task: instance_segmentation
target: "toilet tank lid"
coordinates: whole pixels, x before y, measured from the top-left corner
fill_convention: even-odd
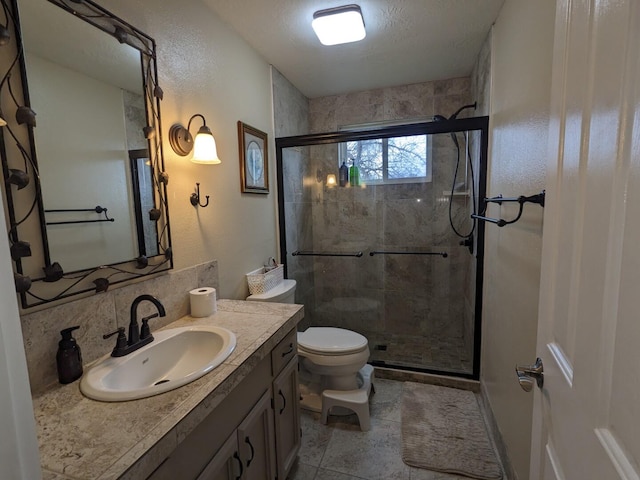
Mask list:
[[[333,327],[310,327],[305,331],[298,334],[298,344],[302,347],[311,351],[334,353],[359,351],[368,345],[367,338],[356,332],[345,329]]]
[[[250,295],[246,300],[255,301],[275,301],[285,297],[295,290],[296,286],[296,280],[290,279],[284,279],[280,284],[264,293]]]

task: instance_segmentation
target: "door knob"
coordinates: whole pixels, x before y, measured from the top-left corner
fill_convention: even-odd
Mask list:
[[[537,357],[535,364],[522,366],[516,365],[515,369],[517,377],[521,387],[527,392],[531,391],[533,387],[534,379],[540,389],[543,387],[544,378],[543,369],[543,364],[541,359]]]

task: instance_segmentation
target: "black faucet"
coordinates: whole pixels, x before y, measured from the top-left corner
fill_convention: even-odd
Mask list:
[[[150,343],[154,340],[148,325],[148,320],[161,316],[164,317],[166,312],[164,307],[159,300],[152,296],[147,294],[143,294],[134,299],[131,306],[130,322],[129,327],[129,338],[127,339],[124,333],[124,328],[120,327],[116,331],[102,336],[105,340],[113,335],[118,334],[117,342],[116,346],[113,350],[111,356],[116,357],[124,356]],[[158,312],[142,318],[142,326],[139,328],[137,320],[137,309],[139,304],[144,300],[149,301],[155,305]]]

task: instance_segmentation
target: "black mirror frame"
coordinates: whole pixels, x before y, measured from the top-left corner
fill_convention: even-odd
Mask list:
[[[0,0],[6,13],[7,25],[0,39],[0,50],[14,49],[11,55],[0,51],[0,57],[6,66],[0,69],[0,117],[8,123],[0,128],[0,154],[4,179],[8,231],[11,248],[16,288],[23,309],[58,301],[74,295],[104,292],[111,285],[169,270],[173,264],[166,185],[169,176],[165,173],[162,147],[160,105],[164,93],[158,83],[155,40],[90,0],[46,0],[102,30],[121,43],[125,43],[140,51],[147,124],[143,131],[148,143],[149,158],[153,174],[155,205],[149,212],[149,217],[157,222],[158,242],[158,255],[147,257],[143,251],[136,259],[67,273],[50,255],[34,138],[35,116],[30,107],[19,15],[18,0]],[[12,85],[12,79],[20,77],[22,98]],[[39,229],[41,245],[33,248],[34,237]],[[13,38],[7,38],[11,31],[10,24],[13,24]],[[33,274],[41,266],[41,276]]]

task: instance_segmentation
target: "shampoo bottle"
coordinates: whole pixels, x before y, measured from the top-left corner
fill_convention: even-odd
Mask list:
[[[81,377],[83,372],[81,351],[79,346],[76,341],[72,336],[72,332],[80,327],[76,326],[61,330],[62,340],[59,341],[59,347],[56,357],[59,381],[63,384],[71,383]]]
[[[359,177],[359,170],[354,161],[349,169],[349,181],[351,186],[357,186],[360,184]]]
[[[349,170],[344,161],[339,169],[339,186],[342,187],[346,186],[348,182]]]

